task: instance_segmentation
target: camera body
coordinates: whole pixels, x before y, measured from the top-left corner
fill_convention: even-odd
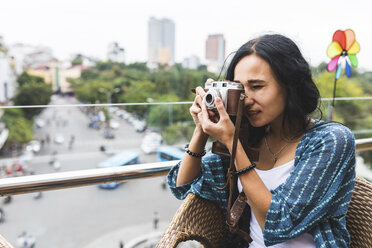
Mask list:
[[[209,82],[205,84],[205,88],[206,94],[204,98],[207,108],[216,112],[215,97],[220,97],[221,98],[227,113],[229,114],[231,120],[235,123],[236,118],[238,111],[238,107],[240,99],[241,93],[244,93],[244,88],[242,84],[237,82],[227,81],[218,81],[216,82]],[[239,139],[246,153],[249,157],[252,162],[258,161],[259,157],[259,153],[258,150],[249,146],[247,138],[249,135],[249,121],[243,114],[241,126],[239,134]],[[218,141],[214,141],[212,147],[212,153],[218,154],[224,156],[230,156],[229,150],[221,143]]]
[[[237,82],[227,81],[218,81],[214,82],[209,82],[205,84],[205,88],[206,94],[204,98],[207,108],[211,110],[216,110],[215,100],[217,96],[221,98],[227,113],[231,116],[236,116],[238,111],[238,106],[241,93],[244,93],[244,88],[242,84]]]

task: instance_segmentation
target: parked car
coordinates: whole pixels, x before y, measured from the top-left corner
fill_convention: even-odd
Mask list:
[[[57,144],[63,144],[65,140],[63,135],[61,134],[56,134],[54,138],[54,142]]]
[[[43,119],[39,118],[38,119],[37,118],[35,122],[36,126],[36,127],[40,128],[44,127],[46,123],[45,122]]]
[[[106,128],[104,132],[104,138],[109,139],[113,139],[116,137],[114,135],[109,128]]]
[[[157,150],[157,157],[159,161],[165,161],[180,160],[182,159],[185,153],[184,149],[181,149],[174,146],[160,146]]]
[[[26,149],[28,151],[32,151],[36,153],[40,151],[41,147],[41,145],[40,141],[36,140],[33,140],[31,141],[27,144]]]
[[[137,120],[139,119],[133,121],[133,123],[134,127],[137,132],[144,132],[146,130],[146,126],[147,126],[146,122],[142,120]]]
[[[147,154],[154,153],[156,152],[158,148],[163,142],[162,136],[158,133],[154,132],[148,132],[144,137],[141,144],[141,148],[143,151],[143,152]]]
[[[130,114],[124,110],[123,109],[119,109],[119,110],[115,112],[116,115],[121,118],[127,120],[129,118]]]
[[[106,168],[123,166],[137,164],[139,163],[139,155],[137,152],[131,151],[123,151],[106,159],[98,164],[96,168]],[[119,186],[119,182],[110,182],[103,184],[99,184],[98,187],[106,189],[113,189]]]
[[[119,122],[115,120],[111,119],[109,123],[110,128],[114,129],[118,129],[120,126]]]

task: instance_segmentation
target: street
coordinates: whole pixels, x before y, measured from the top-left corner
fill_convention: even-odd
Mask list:
[[[174,198],[168,189],[164,190],[161,186],[166,177],[148,179],[133,180],[121,184],[118,188],[111,190],[100,189],[96,186],[89,186],[77,188],[43,192],[41,198],[35,199],[36,193],[13,196],[10,203],[4,204],[2,198],[0,204],[5,213],[5,222],[0,223],[0,233],[14,246],[18,237],[23,231],[36,237],[36,248],[65,247],[84,247],[100,237],[124,228],[128,228],[152,222],[156,211],[160,222],[168,222],[181,202]],[[36,130],[35,136],[40,139],[49,135],[51,140],[48,145],[46,141],[42,149],[28,164],[28,169],[36,174],[55,172],[54,168],[48,164],[54,151],[61,165],[60,171],[91,169],[108,156],[99,150],[100,145],[104,145],[115,151],[128,150],[134,150],[140,153],[140,163],[157,162],[155,154],[146,155],[139,149],[144,133],[137,133],[131,125],[125,121],[116,117],[121,126],[113,132],[116,139],[109,140],[103,139],[103,130],[96,130],[88,128],[89,118],[76,107],[61,107],[59,108],[49,108],[43,111],[40,117],[50,121],[45,126]],[[61,104],[76,103],[70,98],[58,98],[53,99],[52,104]],[[65,139],[62,145],[52,142],[57,134],[61,134]],[[73,134],[74,138],[72,148],[69,150],[69,139]]]

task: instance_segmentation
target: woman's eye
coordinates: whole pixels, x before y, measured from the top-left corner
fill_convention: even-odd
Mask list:
[[[262,85],[253,85],[252,88],[255,89],[259,89],[263,87]]]

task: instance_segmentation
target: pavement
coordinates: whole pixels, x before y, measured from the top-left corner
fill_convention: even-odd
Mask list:
[[[97,238],[82,248],[96,248],[109,247],[111,248],[120,247],[120,241],[122,241],[125,248],[130,248],[135,246],[133,245],[138,243],[142,240],[152,239],[157,241],[161,236],[169,223],[167,222],[158,222],[158,228],[154,230],[154,226],[152,222],[148,222],[134,226],[122,228],[111,232],[101,236]]]

